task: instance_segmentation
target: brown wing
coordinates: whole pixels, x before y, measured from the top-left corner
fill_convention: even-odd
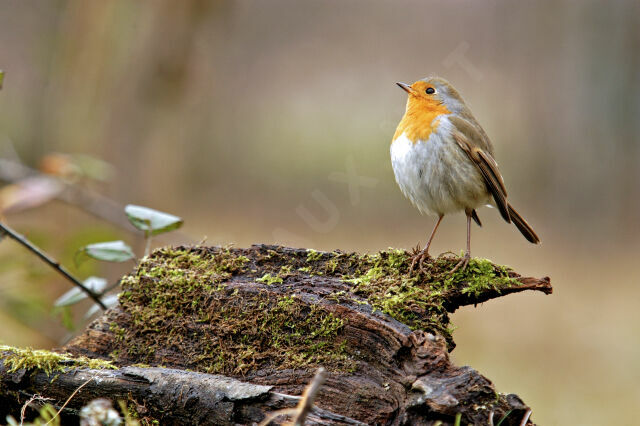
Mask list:
[[[482,224],[478,215],[477,214],[476,209],[472,210],[471,216],[473,219],[477,224],[477,225],[481,227],[482,225]]]
[[[507,222],[511,222],[507,200],[507,193],[505,185],[497,164],[489,152],[490,144],[484,140],[483,134],[478,131],[475,126],[466,120],[457,117],[453,117],[449,119],[456,128],[453,132],[454,139],[463,151],[467,154],[470,159],[479,169],[484,179],[486,185],[490,193],[491,193],[502,216]]]

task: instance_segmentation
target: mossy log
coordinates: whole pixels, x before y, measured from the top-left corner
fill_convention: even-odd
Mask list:
[[[118,370],[101,371],[105,382],[96,381],[90,391],[78,393],[68,405],[71,410],[98,396],[125,398],[144,410],[140,415],[167,424],[251,424],[279,408],[292,406],[300,395],[318,367],[328,369],[328,377],[317,398],[310,424],[453,424],[459,416],[463,424],[489,424],[492,418],[504,425],[519,425],[529,408],[515,395],[499,394],[490,381],[470,367],[457,367],[449,361],[449,352],[454,346],[448,314],[461,306],[475,304],[514,292],[536,290],[549,294],[552,290],[549,279],[523,278],[509,269],[481,259],[473,259],[466,270],[449,274],[458,259],[452,255],[430,260],[419,274],[408,274],[410,254],[396,249],[367,255],[257,245],[247,249],[208,247],[163,248],[144,258],[133,273],[121,279],[120,305],[107,312],[61,350],[74,356],[109,360]],[[74,383],[79,386],[91,374],[77,367],[60,372],[56,381],[37,369],[25,375],[28,368],[0,370],[0,388],[10,388],[15,395],[39,393],[62,402]],[[259,392],[235,400],[212,384],[225,379]]]
[[[117,369],[90,369],[85,367],[59,371],[52,374],[37,370],[28,375],[26,368],[11,372],[0,364],[0,376],[3,382],[0,394],[0,415],[4,418],[8,415],[15,415],[20,412],[22,403],[32,396],[28,391],[47,396],[45,401],[36,401],[30,408],[40,408],[44,402],[51,403],[56,411],[77,389],[82,388],[62,413],[62,425],[77,424],[78,409],[94,399],[106,397],[114,401],[124,401],[130,413],[143,425],[155,424],[154,419],[160,424],[200,425],[253,424],[262,420],[267,412],[296,407],[301,397],[282,394],[273,391],[273,386],[269,386],[246,383],[232,378],[181,370],[153,367],[124,367]],[[307,416],[308,423],[319,424],[365,425],[361,422],[317,408]]]

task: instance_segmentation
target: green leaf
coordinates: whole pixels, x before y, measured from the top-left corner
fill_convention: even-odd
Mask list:
[[[55,307],[61,307],[73,305],[87,298],[88,296],[83,290],[78,287],[75,287],[65,293],[56,300],[54,304]],[[107,285],[107,279],[92,276],[83,281],[84,285],[95,293],[99,294]]]
[[[182,226],[183,220],[179,217],[145,207],[134,205],[127,205],[125,208],[125,212],[130,222],[137,228],[148,234],[156,235],[177,229]]]
[[[4,71],[0,70],[0,89],[2,89],[4,77]]]
[[[107,308],[111,308],[118,304],[118,294],[113,294],[102,297],[101,300]],[[92,307],[85,313],[84,318],[87,319],[99,312],[102,308],[98,304],[94,303]]]
[[[130,247],[122,241],[113,241],[109,242],[106,242],[90,244],[81,248],[80,251],[95,259],[113,262],[122,262],[133,259],[135,257]]]

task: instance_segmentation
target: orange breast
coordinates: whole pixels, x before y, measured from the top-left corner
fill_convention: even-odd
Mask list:
[[[432,133],[438,128],[439,122],[438,117],[442,115],[450,114],[450,112],[443,104],[429,104],[413,105],[410,100],[405,114],[399,124],[393,137],[392,143],[404,133],[408,139],[415,143],[418,141],[427,141]]]

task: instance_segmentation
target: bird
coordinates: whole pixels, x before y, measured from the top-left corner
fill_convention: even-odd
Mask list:
[[[395,83],[408,94],[405,113],[397,127],[390,146],[391,161],[396,181],[402,192],[420,212],[438,217],[423,251],[417,250],[409,267],[412,272],[417,263],[422,270],[424,260],[429,258],[429,249],[439,225],[445,215],[461,211],[465,211],[467,224],[467,241],[465,254],[450,272],[466,269],[470,260],[471,220],[482,226],[476,210],[485,205],[496,207],[505,221],[514,224],[528,241],[535,244],[540,243],[540,239],[532,228],[507,200],[507,190],[495,158],[491,141],[457,90],[444,78],[434,76],[419,80],[410,85],[401,82]]]

